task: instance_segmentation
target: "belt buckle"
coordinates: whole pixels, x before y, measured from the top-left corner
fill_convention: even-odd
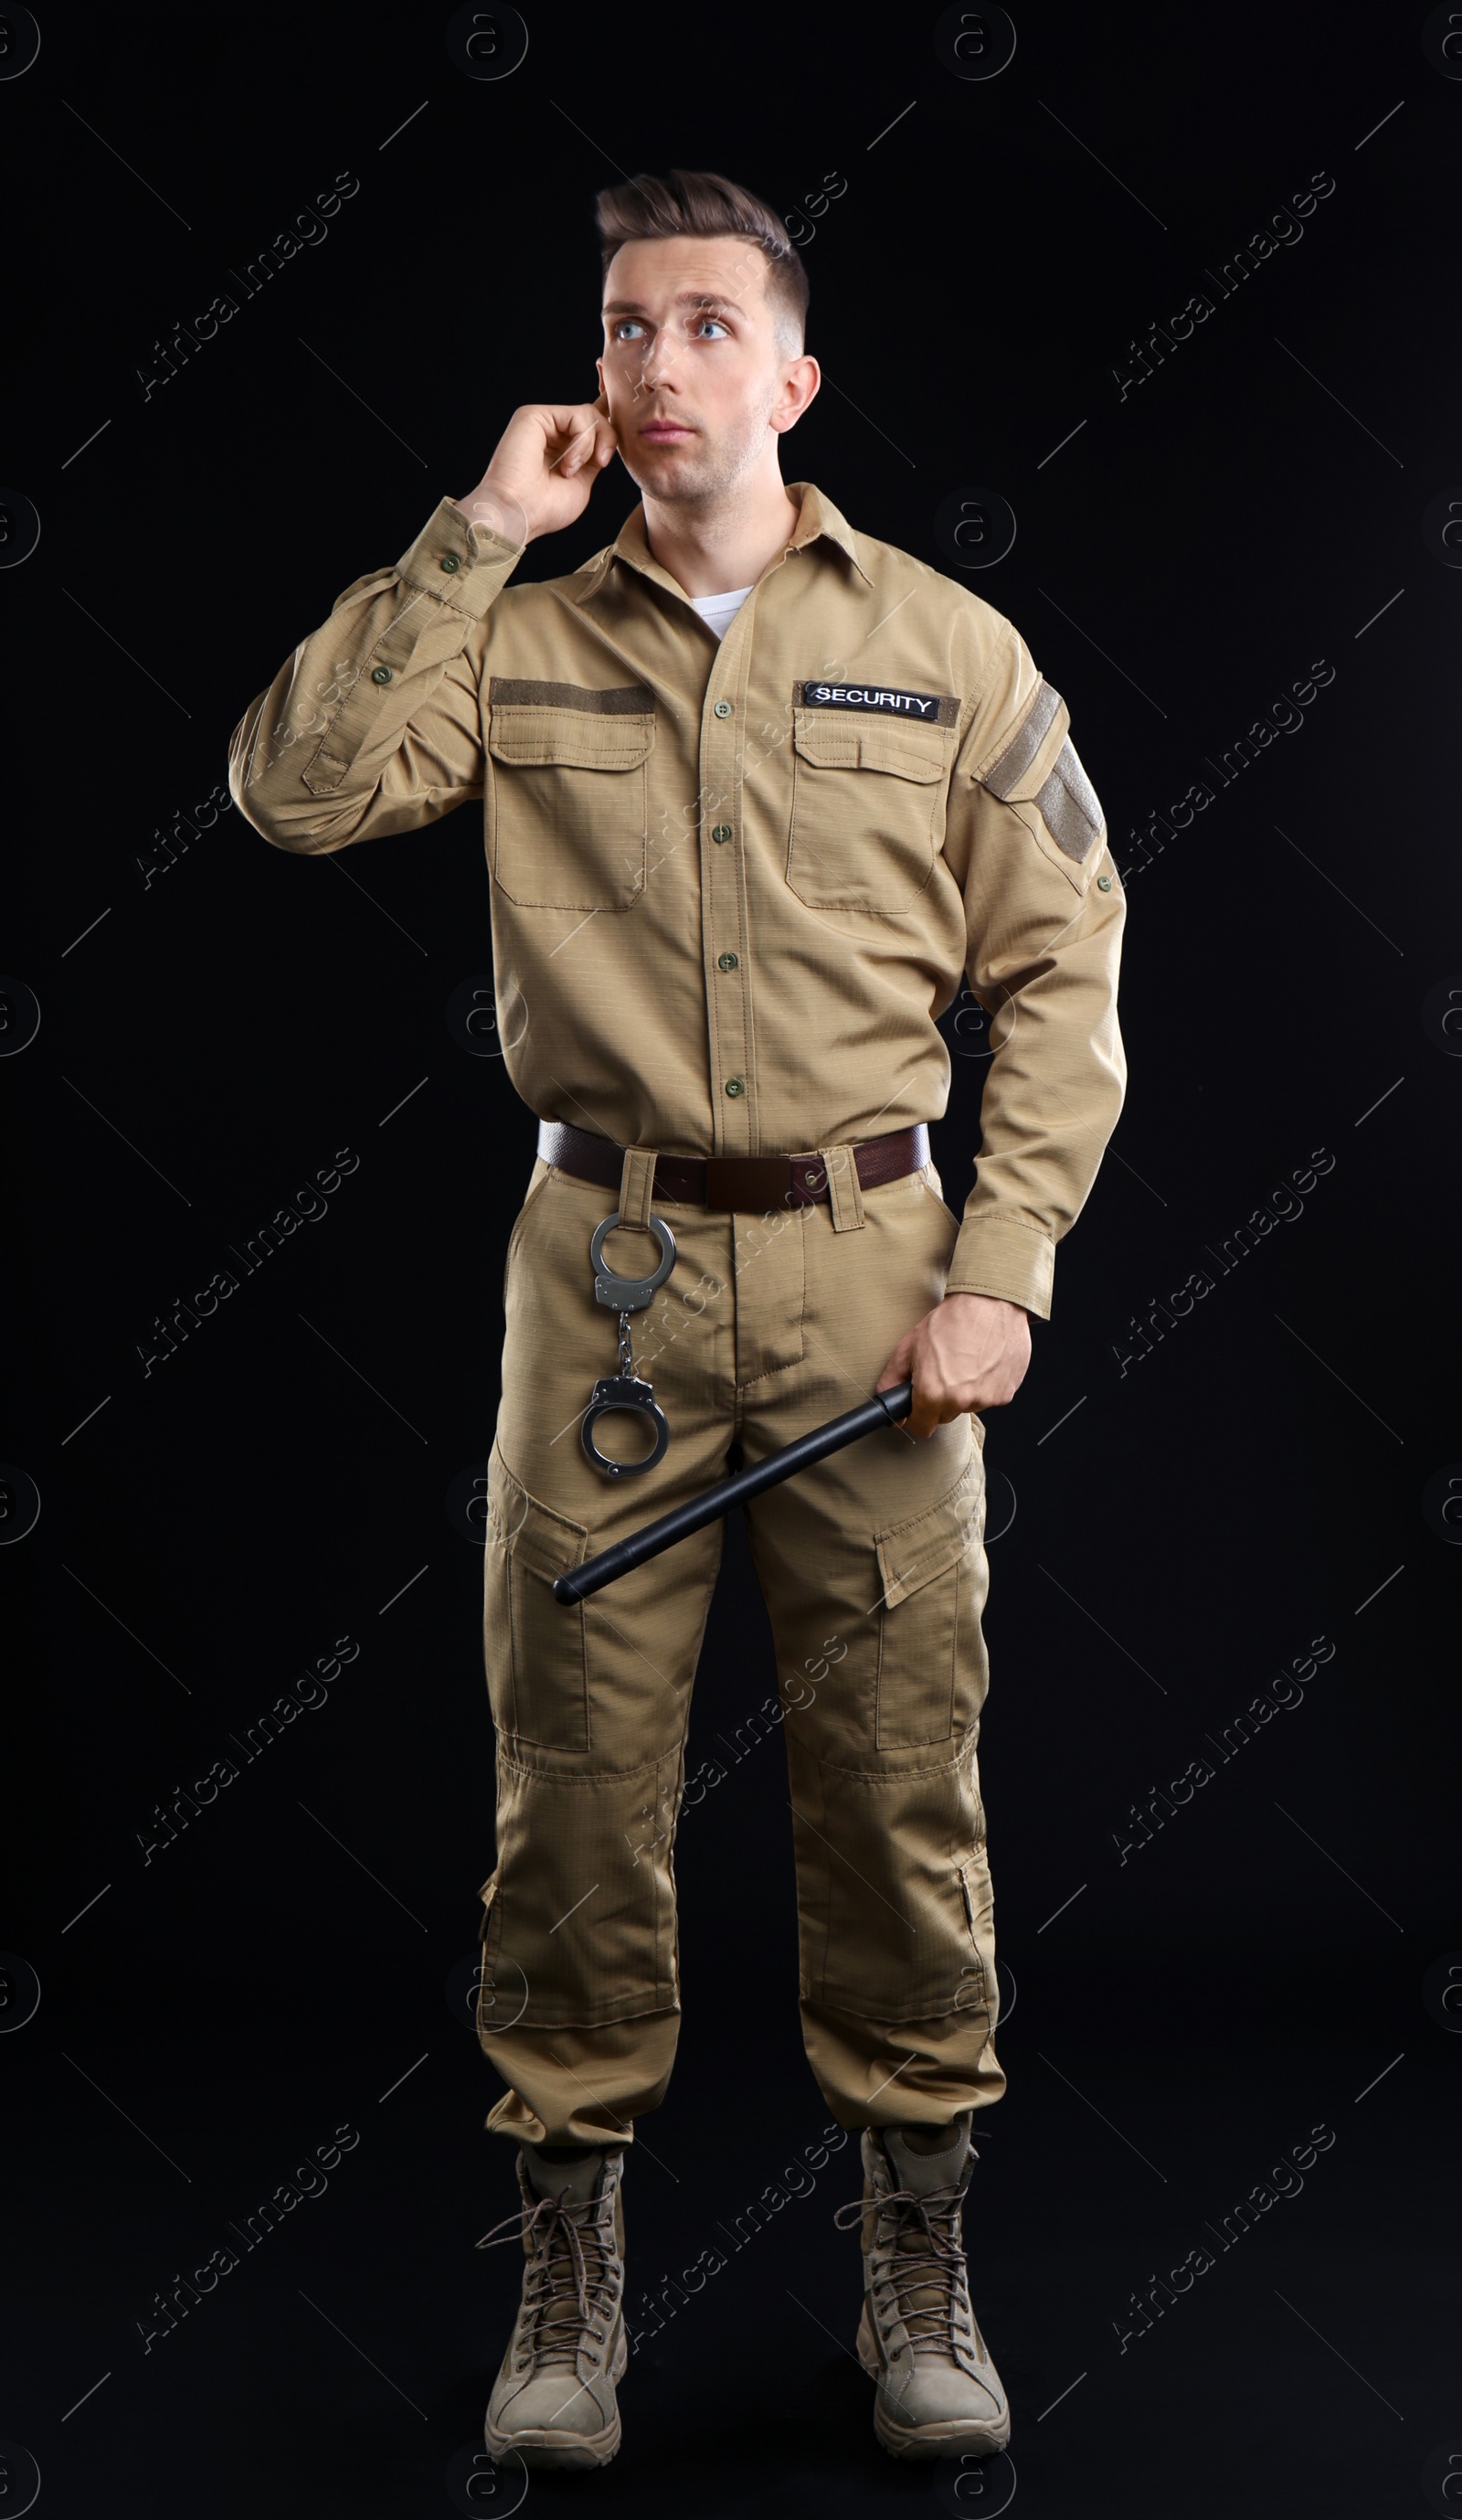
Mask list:
[[[791,1184],[791,1165],[786,1155],[751,1156],[706,1157],[706,1208],[716,1212],[765,1213],[785,1202]]]

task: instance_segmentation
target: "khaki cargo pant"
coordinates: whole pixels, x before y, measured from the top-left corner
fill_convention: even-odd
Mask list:
[[[652,1193],[647,1150],[629,1149],[619,1197],[537,1158],[505,1263],[503,1395],[488,1473],[484,1633],[487,1681],[498,1739],[497,1866],[484,1889],[479,2041],[508,2087],[487,2126],[537,2142],[622,2142],[667,2091],[680,2018],[674,1847],[692,1683],[724,1542],[720,1519],[574,1606],[554,1599],[552,1578],[726,1474],[733,1437],[748,1463],[869,1396],[896,1340],[941,1299],[957,1229],[933,1166],[864,1191],[844,1148],[826,1148],[833,1200],[758,1215],[712,1211]],[[790,1793],[798,1888],[801,2025],[810,2066],[836,2121],[849,2128],[947,2118],[1000,2098],[992,1896],[975,1746],[989,1674],[979,1620],[987,1593],[982,1426],[965,1414],[922,1441],[890,1424],[752,1500],[743,1511],[775,1642],[787,1794],[770,1742],[737,1789],[756,1793],[769,1831]],[[589,1238],[606,1213],[642,1217],[648,1202],[673,1230],[680,1254],[668,1282],[633,1322],[634,1353],[671,1425],[669,1450],[651,1472],[614,1482],[587,1461],[579,1432],[594,1378],[615,1370],[616,1317],[594,1300]],[[623,1275],[649,1275],[659,1254],[652,1236],[624,1221],[606,1238],[603,1258]],[[642,1424],[620,1416],[597,1422],[600,1450],[631,1459],[649,1448]],[[746,1700],[770,1694],[748,1674]]]

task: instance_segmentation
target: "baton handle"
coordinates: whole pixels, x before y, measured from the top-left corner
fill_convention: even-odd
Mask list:
[[[864,1404],[808,1431],[790,1444],[775,1450],[758,1462],[725,1478],[579,1565],[559,1575],[551,1585],[554,1598],[565,1604],[579,1601],[707,1523],[725,1514],[733,1505],[775,1484],[880,1426],[903,1418],[912,1406],[912,1380],[881,1390]]]

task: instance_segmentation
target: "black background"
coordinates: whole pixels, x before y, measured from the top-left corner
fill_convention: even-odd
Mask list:
[[[491,1863],[492,1738],[479,1654],[480,1554],[451,1527],[447,1489],[489,1449],[499,1384],[502,1263],[535,1134],[497,1058],[466,1056],[444,1022],[452,992],[491,968],[478,813],[313,864],[272,850],[230,809],[166,865],[154,838],[224,778],[230,729],[345,584],[402,553],[439,498],[470,489],[515,401],[593,394],[598,293],[592,193],[619,171],[713,165],[801,215],[824,390],[785,454],[863,528],[954,572],[934,518],[960,489],[998,491],[1019,523],[1009,555],[966,580],[1015,621],[1070,709],[1130,892],[1122,1002],[1130,1093],[1016,1405],[990,1425],[993,1687],[983,1730],[1011,2091],[985,2122],[966,2223],[974,2298],[1014,2403],[1013,2462],[923,2473],[878,2452],[853,2342],[859,2252],[830,2217],[858,2180],[851,2143],[631,2360],[620,2457],[598,2479],[532,2479],[529,2502],[626,2511],[975,2511],[1084,2512],[1424,2513],[1462,2433],[1455,2284],[1458,2014],[1439,1994],[1457,1920],[1455,1546],[1436,1483],[1462,1456],[1454,1343],[1459,1058],[1435,994],[1457,973],[1457,628],[1462,582],[1423,519],[1462,478],[1456,290],[1462,87],[1427,55],[1422,9],[1025,11],[1001,76],[956,77],[936,52],[933,10],[540,11],[512,76],[465,76],[436,11],[373,4],[287,12],[43,10],[39,59],[0,91],[11,389],[0,474],[39,512],[39,545],[1,576],[14,972],[40,1004],[40,1031],[0,1068],[9,1135],[12,1357],[0,1452],[39,1489],[40,1519],[1,1554],[13,1655],[3,1796],[13,1867],[2,1940],[40,1976],[40,2008],[6,2038],[8,2309],[0,2434],[40,2461],[41,2511],[437,2513],[473,2446],[517,2289],[514,2254],[471,2245],[513,2202],[510,2150],[479,2130],[499,2087],[447,2001]],[[686,2023],[672,2092],[629,2161],[630,2320],[825,2124],[799,2048],[788,1823],[775,1739],[685,1817],[679,1847]],[[734,1520],[692,1717],[691,1766],[774,1686],[765,1619]],[[341,1148],[360,1156],[327,1212],[149,1372],[150,1327]],[[151,1816],[340,1636],[361,1648],[314,1710],[147,1861]],[[149,395],[154,344],[347,171],[360,181],[327,230]],[[360,2138],[315,2197],[167,2331],[150,2305],[341,2126]],[[954,1080],[934,1151],[956,1209],[978,1146],[979,1040],[949,1019]],[[1333,2138],[1293,2194],[1220,2253],[1213,2227],[1314,2129]],[[577,528],[528,553],[524,575],[560,573],[613,534],[635,495],[616,465]],[[1220,1764],[1213,1738],[1317,1638],[1335,1649],[1288,1707]],[[1223,1274],[1208,1255],[1319,1149],[1334,1161],[1289,1219]],[[1212,763],[1317,664],[1334,669],[1302,720],[1221,788]],[[1205,278],[1323,173],[1335,188],[1227,297]],[[1125,395],[1115,374],[1132,338],[1205,289],[1216,311]],[[1142,1841],[1128,1814],[1212,1748],[1213,1780]],[[1142,2329],[1130,2298],[1208,2242],[1218,2263]],[[1214,1290],[1143,1351],[1128,1324],[1203,1269]],[[1132,834],[1203,779],[1215,801],[1145,863]],[[464,2501],[505,2513],[525,2490],[510,2469]]]

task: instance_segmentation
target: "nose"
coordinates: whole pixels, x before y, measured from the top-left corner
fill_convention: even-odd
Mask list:
[[[642,383],[645,391],[654,391],[663,383],[675,383],[676,346],[674,336],[667,327],[657,329],[645,352],[641,374]]]

